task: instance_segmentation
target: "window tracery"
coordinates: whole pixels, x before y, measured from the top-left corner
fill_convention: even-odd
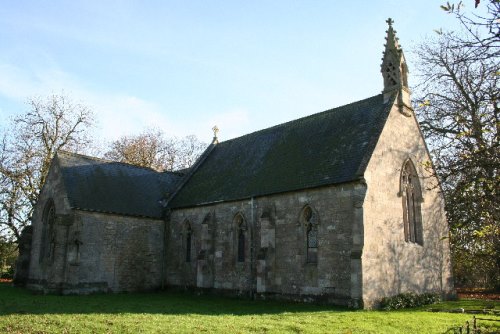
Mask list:
[[[421,214],[421,205],[422,197],[421,190],[417,173],[412,161],[408,159],[403,166],[401,174],[401,190],[403,205],[403,219],[404,225],[405,241],[416,243],[422,245],[423,241],[422,221]]]

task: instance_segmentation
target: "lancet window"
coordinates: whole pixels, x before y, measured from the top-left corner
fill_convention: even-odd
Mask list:
[[[302,215],[302,220],[305,226],[306,234],[306,246],[307,252],[306,257],[307,263],[317,263],[318,243],[318,229],[317,216],[313,210],[310,206],[306,206],[303,210]]]
[[[185,262],[191,262],[192,254],[192,237],[193,233],[191,225],[188,221],[185,224]]]
[[[235,217],[235,221],[237,240],[237,261],[240,262],[245,262],[246,258],[246,248],[247,228],[246,223],[242,215],[238,213]]]
[[[40,262],[46,259],[53,261],[55,253],[56,242],[55,223],[56,218],[54,201],[50,198],[45,206],[42,218],[42,235],[40,249],[40,256],[39,258]]]
[[[401,174],[401,189],[403,209],[403,216],[405,241],[416,243],[422,245],[423,243],[422,219],[421,214],[421,210],[422,194],[418,176],[415,168],[411,160],[408,159],[403,166]]]

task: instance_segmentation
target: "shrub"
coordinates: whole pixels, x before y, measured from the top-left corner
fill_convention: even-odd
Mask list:
[[[416,294],[414,293],[402,293],[391,297],[386,297],[382,299],[381,304],[381,308],[384,310],[393,310],[407,308],[415,307],[432,304],[441,300],[439,294],[433,293]]]

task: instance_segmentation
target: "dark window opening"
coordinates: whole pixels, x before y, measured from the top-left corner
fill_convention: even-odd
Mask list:
[[[238,262],[244,262],[245,260],[245,232],[240,226],[238,233],[238,254],[237,259],[238,257]]]
[[[56,245],[56,239],[55,224],[56,216],[54,203],[51,198],[46,205],[44,211],[42,218],[42,235],[40,247],[40,252],[39,261],[41,262],[45,259],[54,260],[55,251]]]
[[[423,243],[422,219],[421,214],[421,202],[422,196],[418,176],[411,160],[408,160],[403,167],[401,177],[401,191],[403,199],[403,219],[404,225],[405,241],[416,243],[422,245]]]
[[[236,251],[236,258],[237,262],[245,262],[246,258],[247,236],[247,229],[245,221],[241,214],[236,214],[234,222],[236,230],[236,240],[235,240],[237,248]]]
[[[307,263],[317,263],[318,243],[318,228],[313,210],[309,207],[305,207],[303,214],[303,218],[305,223],[306,229]]]
[[[186,231],[186,257],[185,261],[187,262],[191,262],[192,244],[192,231],[190,226],[189,225]]]

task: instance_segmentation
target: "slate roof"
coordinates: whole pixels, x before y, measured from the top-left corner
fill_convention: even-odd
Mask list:
[[[163,208],[159,202],[168,197],[182,177],[175,173],[166,172],[160,173],[148,168],[144,168],[122,163],[108,161],[82,155],[66,152],[59,152],[56,159],[59,166],[71,208],[93,211],[154,218],[162,218]]]
[[[210,154],[169,202],[169,207],[174,208],[193,206],[222,201],[236,200],[277,193],[317,187],[357,180],[362,177],[374,148],[394,102],[394,98],[385,103],[382,94],[367,99],[302,118],[217,144]]]

